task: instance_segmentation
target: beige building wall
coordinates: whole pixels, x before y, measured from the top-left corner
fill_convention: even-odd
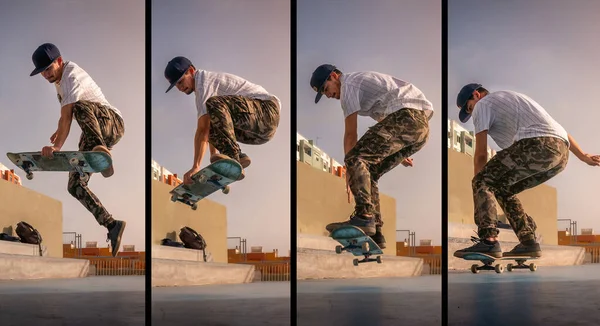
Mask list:
[[[160,245],[162,239],[167,238],[181,242],[179,238],[179,232],[182,227],[187,226],[197,231],[207,241],[207,249],[212,255],[215,262],[227,263],[227,228],[226,207],[208,199],[204,199],[198,202],[198,208],[194,211],[187,205],[177,202],[172,202],[170,192],[174,187],[156,180],[152,180],[152,245]]]
[[[473,160],[471,156],[448,149],[448,221],[451,223],[474,224],[474,216],[473,199],[471,183],[474,169]],[[543,184],[536,187],[524,191],[516,196],[520,199],[525,210],[535,221],[537,225],[537,229],[536,233],[541,234],[544,244],[549,244],[556,245],[558,241],[557,234],[557,193],[556,188]],[[502,214],[501,219],[503,222],[508,223],[500,206],[497,206],[498,213]],[[501,229],[501,232],[512,232],[512,230],[507,230]]]
[[[63,226],[62,203],[57,200],[36,192],[23,186],[17,185],[4,180],[0,180],[0,232],[11,234],[17,236],[15,231],[18,222],[24,221],[28,223],[38,230],[42,237],[42,245],[47,247],[49,257],[62,258],[63,254],[62,244],[63,240]]]
[[[346,220],[354,210],[354,200],[348,203],[344,179],[314,168],[303,162],[296,162],[298,167],[297,174],[297,233],[328,236],[325,226],[330,223]],[[387,248],[383,250],[385,255],[396,255],[395,249],[396,235],[396,203],[394,198],[380,193],[380,201],[384,225],[382,231],[386,239]]]

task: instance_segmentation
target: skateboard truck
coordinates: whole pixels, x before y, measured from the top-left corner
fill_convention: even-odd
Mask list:
[[[353,249],[361,249],[363,254],[365,258],[361,260],[355,258],[352,265],[357,266],[361,263],[369,262],[373,262],[375,261],[380,264],[382,263],[381,256],[377,256],[376,259],[369,257],[371,256],[369,243],[365,242],[359,247],[356,240],[352,240],[352,243],[347,246],[343,247],[340,245],[336,245],[336,254],[340,254],[344,251],[350,251]]]
[[[512,263],[507,264],[507,271],[510,272],[514,269],[528,269],[533,272],[537,270],[537,266],[535,263],[531,263],[528,265],[523,264],[528,260],[526,259],[514,259],[517,263],[517,265],[513,265]]]
[[[89,179],[89,176],[84,173],[82,167],[84,163],[79,161],[76,157],[72,157],[74,158],[69,159],[69,163],[76,171],[79,175],[80,176],[80,180],[82,183],[86,183]]]
[[[25,165],[21,159],[17,159],[15,163],[15,164],[26,172],[26,177],[28,180],[32,180],[33,178],[33,174],[30,170],[30,167],[34,165],[31,162],[27,161],[26,160]]]

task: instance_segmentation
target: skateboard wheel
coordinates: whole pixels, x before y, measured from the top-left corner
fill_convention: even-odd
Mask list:
[[[507,271],[510,272],[511,272],[513,268],[513,264],[509,263],[508,265],[507,263]]]
[[[30,172],[26,174],[26,178],[29,180],[32,180],[33,178],[33,173]]]
[[[176,195],[172,195],[171,197],[171,201],[174,202],[178,201],[177,200],[177,196]]]
[[[529,266],[530,271],[534,272],[535,271],[537,270],[537,267],[535,263],[531,263]]]
[[[15,159],[15,163],[17,166],[21,166],[22,164],[22,160],[18,159],[16,161]]]
[[[198,182],[203,183],[205,183],[207,180],[206,174],[205,176],[204,174],[202,175],[198,178]]]
[[[382,262],[381,256],[377,256],[376,260],[378,264],[381,264]]]
[[[197,210],[198,206],[198,204],[196,203],[194,203],[191,208],[193,209],[191,210]]]
[[[76,158],[72,158],[69,160],[69,164],[73,166],[77,166],[79,164],[79,160]]]
[[[495,271],[498,273],[502,273],[504,269],[502,265],[498,264],[495,267]]]
[[[222,190],[222,191],[224,194],[228,194],[230,191],[230,190],[229,186],[225,186]]]
[[[475,274],[477,274],[479,272],[478,267],[478,265],[474,264],[476,265],[472,265],[471,268],[471,272]]]
[[[335,250],[337,254],[341,254],[342,252],[342,246],[338,245],[339,246],[336,246]]]
[[[80,174],[80,180],[85,183],[87,183],[89,179],[89,176],[84,174]]]
[[[361,247],[362,247],[362,249],[364,253],[368,253],[370,251],[370,247],[369,243],[365,242],[364,242]]]
[[[353,261],[353,265],[356,266],[358,266],[359,262],[358,259],[354,259]]]

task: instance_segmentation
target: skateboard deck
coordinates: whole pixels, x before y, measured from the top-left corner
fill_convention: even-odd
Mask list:
[[[221,190],[224,194],[228,194],[230,189],[228,185],[236,181],[242,173],[242,167],[237,161],[230,159],[222,159],[205,167],[192,176],[193,183],[189,185],[180,184],[170,191],[172,202],[178,201],[189,206],[195,211],[197,208],[197,202],[217,191]]]
[[[504,257],[497,258],[486,254],[478,253],[471,253],[463,255],[462,259],[467,260],[475,260],[479,261],[484,264],[480,266],[476,264],[471,266],[471,273],[477,273],[481,270],[493,270],[498,273],[502,273],[505,267],[501,264],[497,264],[494,266],[492,266],[495,261],[510,260],[514,261],[518,264],[515,265],[511,263],[507,264],[507,271],[511,273],[513,269],[528,269],[533,272],[537,270],[537,265],[534,263],[527,265],[524,263],[529,260],[535,260],[539,257],[522,256]]]
[[[383,252],[379,246],[374,242],[372,238],[366,235],[360,228],[351,225],[347,225],[338,228],[332,231],[330,236],[341,244],[341,245],[336,246],[336,253],[340,255],[343,251],[347,251],[351,253],[355,256],[364,256],[364,259],[360,260],[355,258],[353,261],[354,266],[358,266],[359,263],[378,261],[376,263],[382,263],[381,256]],[[378,255],[376,259],[369,257],[373,255]]]
[[[112,165],[112,159],[107,153],[96,151],[59,151],[53,153],[53,157],[43,157],[40,152],[33,152],[7,153],[7,156],[16,166],[24,171],[28,180],[33,180],[33,172],[40,171],[73,172],[78,172],[82,181],[87,181],[87,176],[83,173],[97,173],[105,170]]]

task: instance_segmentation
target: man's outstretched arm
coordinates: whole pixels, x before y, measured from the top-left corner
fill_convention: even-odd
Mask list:
[[[59,120],[56,135],[53,144],[57,151],[61,149],[65,142],[70,132],[70,128],[72,123],[73,115],[73,104],[67,104],[61,108],[61,115]]]
[[[344,153],[347,154],[356,144],[358,139],[357,128],[357,113],[350,114],[345,120],[344,145]]]
[[[205,114],[198,119],[197,129],[195,134],[194,141],[194,159],[193,168],[199,168],[203,157],[205,153],[208,146],[208,140],[210,128],[210,118],[208,114]]]

